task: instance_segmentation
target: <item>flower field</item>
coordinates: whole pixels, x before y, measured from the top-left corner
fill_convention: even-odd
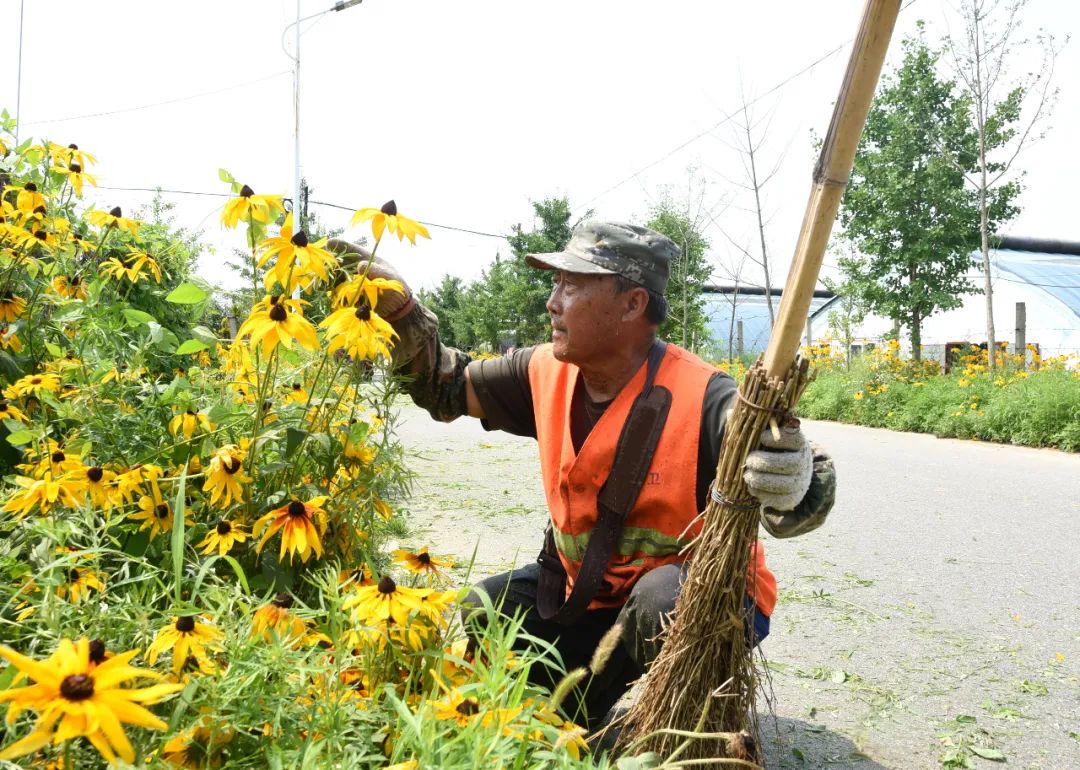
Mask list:
[[[915,362],[901,357],[896,340],[855,359],[848,369],[841,355],[833,353],[827,341],[808,350],[818,374],[798,404],[801,416],[907,431],[932,433],[944,437],[980,439],[1021,445],[1053,447],[1068,451],[1080,451],[1080,371],[1075,361],[1063,356],[1040,360],[1037,349],[1030,348],[1032,361],[1028,368],[1021,367],[1020,357],[1002,352],[997,354],[995,371],[990,372],[986,351],[975,347],[962,352],[948,374],[941,372],[937,362]]]
[[[17,146],[0,132],[2,215],[0,219],[0,456],[4,478],[0,496],[0,702],[8,710],[0,734],[0,758],[19,767],[80,768],[127,766],[214,768],[355,768],[592,767],[580,729],[562,708],[574,677],[553,695],[527,684],[525,675],[536,657],[513,651],[517,624],[485,624],[478,643],[467,647],[449,558],[421,547],[388,551],[388,540],[405,532],[409,475],[395,431],[395,382],[386,373],[395,333],[377,311],[381,295],[402,289],[397,283],[368,276],[369,259],[347,270],[326,242],[295,223],[279,196],[259,194],[222,173],[233,194],[221,212],[224,225],[247,229],[252,286],[236,340],[229,340],[208,287],[189,274],[183,244],[162,225],[82,205],[97,159],[77,145],[28,140]],[[410,247],[428,231],[389,205],[357,211],[353,225],[370,227],[373,250]]]

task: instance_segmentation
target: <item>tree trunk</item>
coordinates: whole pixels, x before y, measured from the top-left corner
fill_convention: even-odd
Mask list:
[[[993,308],[993,289],[989,248],[988,215],[986,198],[987,196],[985,162],[983,162],[983,186],[980,190],[980,219],[982,266],[984,281],[984,291],[986,302],[986,324],[988,363],[989,372],[995,371],[996,344]]]
[[[986,125],[988,116],[990,87],[984,83],[982,66],[983,60],[980,37],[981,27],[981,15],[978,8],[973,8],[973,19],[974,91],[979,148],[979,160],[980,182],[979,186],[980,244],[984,277],[984,292],[986,304],[986,327],[988,362],[988,371],[993,374],[995,367],[996,344],[993,311],[993,291],[989,252],[988,192],[988,182],[986,148]]]
[[[775,317],[771,294],[771,284],[769,267],[758,181],[756,173],[756,167],[753,143],[748,120],[746,122],[747,144],[750,164],[752,184],[755,198],[755,207],[758,224],[764,276],[767,305],[770,321],[770,331],[775,321]]]
[[[912,350],[912,359],[916,362],[921,362],[921,316],[916,310],[911,317],[910,335]]]

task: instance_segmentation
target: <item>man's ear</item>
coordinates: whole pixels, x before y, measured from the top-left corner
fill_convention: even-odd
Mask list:
[[[626,300],[626,309],[623,316],[623,321],[629,321],[634,320],[644,315],[648,306],[649,298],[647,290],[640,287],[636,287],[624,293]]]

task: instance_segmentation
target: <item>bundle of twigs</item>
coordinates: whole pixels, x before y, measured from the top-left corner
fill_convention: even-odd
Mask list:
[[[792,411],[807,382],[807,362],[795,359],[811,299],[834,220],[853,165],[856,150],[899,9],[900,0],[867,0],[845,77],[814,174],[812,189],[776,322],[765,355],[748,371],[727,422],[711,499],[705,512],[702,531],[692,545],[693,559],[659,655],[650,668],[644,690],[626,718],[619,744],[684,759],[725,757],[748,766],[747,747],[756,745],[756,734],[747,741],[738,736],[755,723],[756,675],[747,636],[748,618],[744,602],[751,545],[756,541],[760,506],[748,493],[742,474],[748,453],[757,447],[762,430],[771,423],[772,429]]]

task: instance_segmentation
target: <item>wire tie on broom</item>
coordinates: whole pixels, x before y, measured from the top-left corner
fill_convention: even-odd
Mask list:
[[[738,389],[735,392],[738,399],[744,403],[749,408],[768,413],[778,418],[785,418],[790,412],[779,407],[769,407],[754,403],[746,398]]]
[[[752,498],[742,501],[733,500],[726,497],[716,489],[715,479],[709,487],[709,493],[712,501],[716,503],[738,511],[750,511],[758,509],[760,504],[756,499]]]

